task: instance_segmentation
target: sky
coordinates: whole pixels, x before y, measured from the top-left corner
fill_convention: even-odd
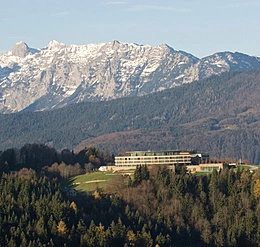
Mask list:
[[[260,56],[260,33],[259,29],[260,19],[260,1],[242,0],[128,0],[109,1],[100,0],[0,0],[0,53],[8,52],[18,41],[24,41],[30,48],[45,48],[51,40],[56,40],[62,43],[80,45],[109,42],[114,40],[139,44],[156,46],[162,44],[167,44],[176,50],[180,50],[190,53],[199,58],[205,57],[221,51],[241,52],[249,55]]]

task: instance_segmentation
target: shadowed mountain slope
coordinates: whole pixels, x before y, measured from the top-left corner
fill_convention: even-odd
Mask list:
[[[207,152],[216,157],[226,157],[247,159],[255,163],[260,164],[259,146],[260,136],[260,70],[255,71],[226,73],[219,76],[214,76],[204,80],[191,83],[160,92],[140,97],[132,97],[103,102],[75,104],[61,109],[45,112],[27,112],[0,116],[0,131],[1,149],[12,147],[18,147],[26,143],[46,143],[59,149],[68,148],[77,150],[85,146],[94,145],[116,154],[128,150],[145,149],[195,149]]]

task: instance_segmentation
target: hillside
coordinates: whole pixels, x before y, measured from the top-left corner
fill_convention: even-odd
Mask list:
[[[231,169],[224,169],[219,172],[215,170],[207,176],[190,174],[181,169],[176,173],[160,166],[155,166],[149,170],[145,165],[134,170],[132,177],[119,175],[110,180],[102,190],[99,183],[91,188],[82,185],[87,179],[98,177],[105,181],[108,173],[97,173],[71,178],[70,183],[77,191],[62,187],[60,181],[49,176],[41,176],[33,170],[22,169],[16,175],[5,173],[0,177],[0,200],[1,204],[0,225],[0,246],[17,246],[24,247],[29,246],[100,247],[109,246],[113,247],[140,246],[144,247],[159,246],[163,247],[176,246],[211,247],[240,247],[244,246],[257,247],[260,242],[259,230],[260,226],[260,174],[258,169],[252,173],[245,169],[239,169],[235,172]],[[96,190],[93,192],[84,192],[87,190]]]
[[[46,143],[58,149],[68,148],[77,150],[85,146],[94,145],[115,154],[128,150],[139,149],[195,149],[208,152],[214,157],[227,157],[247,159],[256,164],[260,163],[259,149],[260,133],[260,101],[259,97],[260,85],[260,70],[240,73],[236,72],[226,73],[219,76],[214,76],[205,80],[195,82],[141,97],[131,97],[103,102],[75,104],[58,110],[43,112],[27,112],[0,116],[0,146],[2,150],[11,147],[19,147],[26,143]],[[80,146],[76,147],[81,142]]]
[[[109,151],[118,153],[128,150],[142,150],[181,149],[195,149],[205,151],[209,151],[212,156],[220,158],[226,158],[247,159],[258,164],[260,161],[259,151],[260,131],[260,114],[259,107],[260,103],[258,95],[259,89],[259,71],[248,73],[238,74],[226,81],[221,77],[217,79],[214,77],[208,80],[165,92],[161,94],[152,95],[158,98],[144,106],[145,112],[150,119],[149,123],[153,128],[126,131],[104,135],[97,137],[90,138],[82,142],[76,149],[77,150],[85,146],[94,145]],[[155,107],[153,114],[149,111],[155,101],[158,103],[159,108]],[[136,118],[134,124],[139,126]]]

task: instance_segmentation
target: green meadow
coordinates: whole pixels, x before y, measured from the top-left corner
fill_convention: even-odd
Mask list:
[[[105,172],[99,171],[95,172],[82,175],[76,176],[70,179],[69,183],[71,187],[78,191],[83,191],[81,192],[90,191],[94,191],[98,189],[103,188],[113,179],[116,177],[120,178],[124,172],[119,172],[107,171]],[[133,170],[129,170],[131,171],[127,171],[127,173],[132,173],[135,171]]]

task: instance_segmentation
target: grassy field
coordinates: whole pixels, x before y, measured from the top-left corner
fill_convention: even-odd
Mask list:
[[[251,168],[250,166],[246,165],[238,165],[237,168],[242,169],[246,169],[247,170]]]
[[[98,188],[104,188],[115,176],[119,176],[121,174],[119,173],[114,173],[111,171],[104,172],[98,171],[99,172],[95,172],[88,174],[80,175],[72,178],[70,181],[71,186],[76,190],[79,191],[93,191],[97,189]]]

